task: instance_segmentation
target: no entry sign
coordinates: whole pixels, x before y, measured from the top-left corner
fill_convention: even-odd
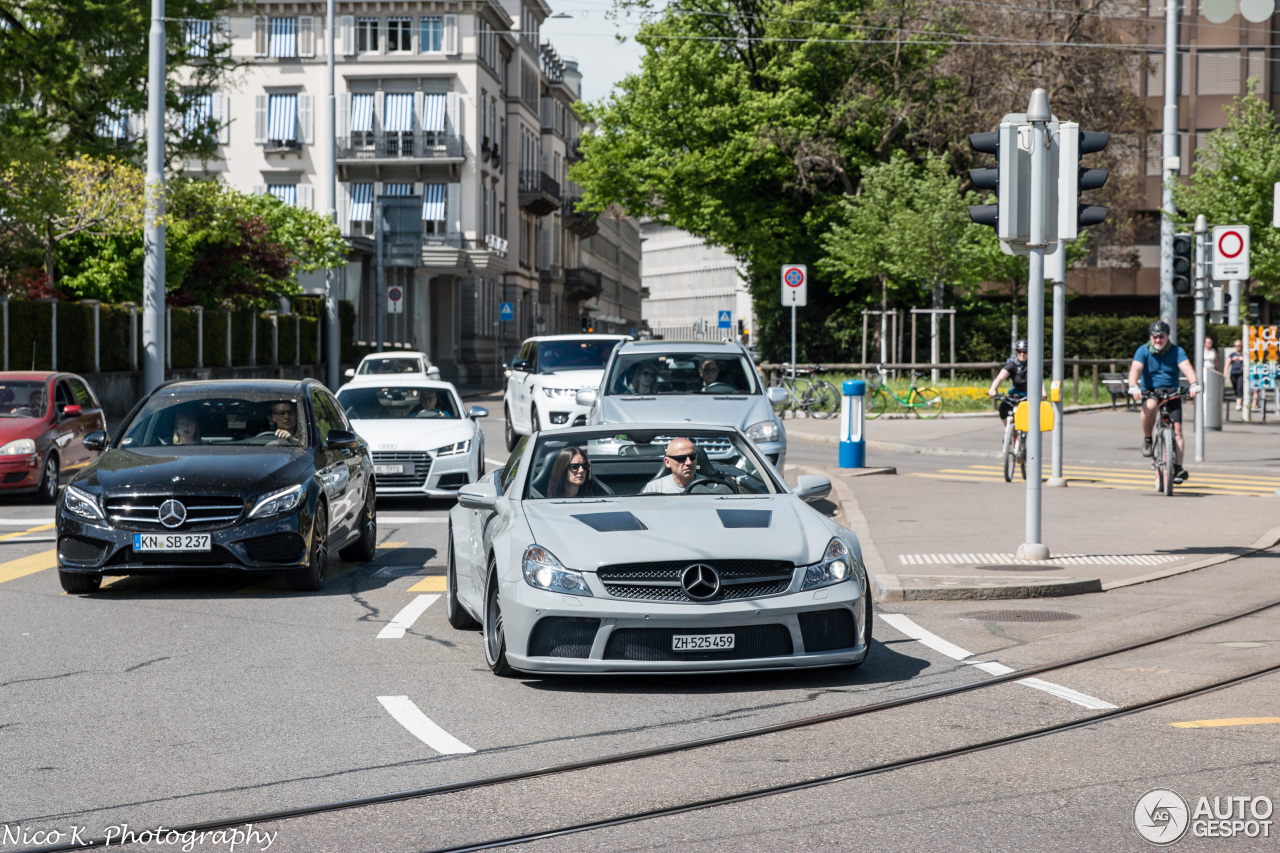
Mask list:
[[[807,304],[807,266],[800,264],[782,265],[782,307],[797,306],[802,307]]]
[[[1212,247],[1213,253],[1212,278],[1219,281],[1239,280],[1244,281],[1250,278],[1250,230],[1248,226],[1238,225],[1214,226],[1212,233]]]

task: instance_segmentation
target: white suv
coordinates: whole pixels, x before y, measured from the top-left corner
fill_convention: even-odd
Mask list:
[[[527,339],[509,369],[504,399],[505,433],[507,449],[513,449],[520,435],[584,424],[588,409],[577,404],[575,398],[578,390],[599,388],[605,365],[618,343],[632,339],[625,335],[590,335],[539,336]]]

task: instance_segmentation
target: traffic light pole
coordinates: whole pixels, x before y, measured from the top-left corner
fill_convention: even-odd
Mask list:
[[[1176,343],[1177,300],[1173,287],[1173,240],[1176,212],[1172,192],[1180,170],[1172,167],[1178,160],[1178,145],[1177,141],[1178,123],[1177,93],[1178,83],[1177,28],[1180,3],[1166,0],[1166,15],[1164,69],[1164,99],[1162,142],[1163,151],[1162,174],[1161,262],[1160,295],[1160,318],[1170,325],[1170,343]]]
[[[1051,388],[1058,388],[1058,400],[1053,402],[1055,416],[1051,439],[1051,473],[1045,485],[1051,487],[1067,487],[1067,482],[1062,472],[1063,458],[1063,433],[1064,425],[1062,395],[1062,384],[1064,377],[1065,333],[1065,243],[1059,241],[1053,251],[1046,258],[1045,278],[1052,282],[1053,303],[1052,308],[1053,346],[1051,372]]]
[[[1028,393],[1029,415],[1026,469],[1026,540],[1017,550],[1018,559],[1039,560],[1049,559],[1049,549],[1041,543],[1041,497],[1042,445],[1040,410],[1043,393],[1044,285],[1046,234],[1046,186],[1048,159],[1046,127],[1051,118],[1047,92],[1038,87],[1031,95],[1026,117],[1032,127],[1030,168],[1028,319]]]
[[[1206,272],[1206,242],[1209,230],[1205,215],[1198,215],[1195,222],[1196,244],[1195,249],[1195,355],[1194,359],[1197,378],[1200,382],[1202,391],[1195,398],[1195,462],[1205,461],[1205,418],[1207,407],[1206,395],[1202,392],[1206,386],[1204,370],[1204,341],[1206,332],[1205,317],[1206,310],[1205,297],[1209,284]]]

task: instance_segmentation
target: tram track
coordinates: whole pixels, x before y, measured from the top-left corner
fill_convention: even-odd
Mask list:
[[[1280,598],[1169,632],[1063,660],[966,683],[851,708],[725,734],[532,769],[416,789],[165,828],[178,833],[213,831],[251,824],[258,825],[352,809],[437,797],[649,759],[860,717],[952,697],[1136,651],[1247,618],[1280,607]],[[460,845],[433,848],[423,853],[456,853],[513,845],[668,816],[812,788],[957,757],[1046,736],[1158,708],[1279,672],[1277,664],[1125,707],[972,744],[863,767],[798,782],[774,785],[671,806]],[[60,853],[108,846],[108,839],[100,838],[69,845],[30,848],[25,853]],[[109,846],[121,847],[119,840]]]

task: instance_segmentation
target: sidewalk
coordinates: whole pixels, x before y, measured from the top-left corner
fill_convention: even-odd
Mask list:
[[[877,600],[1036,598],[1108,591],[1238,559],[1280,542],[1280,516],[1273,498],[1177,493],[1170,499],[1145,486],[1145,477],[1152,477],[1149,463],[1139,455],[1137,414],[1110,410],[1068,415],[1064,422],[1064,463],[1132,474],[1141,490],[1108,489],[1100,482],[1076,480],[1067,488],[1041,488],[1041,538],[1052,558],[1039,564],[1014,556],[1025,535],[1027,488],[1021,480],[1006,484],[999,475],[965,482],[953,473],[974,464],[994,467],[999,456],[999,423],[993,419],[958,418],[929,421],[874,421],[868,424],[868,465],[896,466],[897,476],[870,476],[837,467],[835,449],[839,426],[834,420],[786,420],[789,440],[832,444],[831,463],[809,471],[829,476],[846,525],[859,534]],[[1280,425],[1230,424],[1206,437],[1207,464],[1187,463],[1194,483],[1197,471],[1230,470],[1242,477],[1280,474]],[[1049,434],[1044,435],[1044,476],[1049,476]],[[1191,428],[1187,428],[1188,458],[1194,448]],[[950,461],[937,456],[969,457]]]

